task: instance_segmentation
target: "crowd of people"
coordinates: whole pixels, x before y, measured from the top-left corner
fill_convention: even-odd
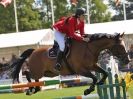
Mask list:
[[[0,79],[7,79],[11,78],[11,73],[10,64],[11,64],[15,61],[17,60],[17,56],[14,54],[12,54],[11,59],[7,59],[4,57],[1,58],[0,63]]]
[[[106,68],[109,63],[111,54],[108,50],[105,50],[101,52],[99,56],[99,61],[98,62],[102,68],[103,67],[105,70]],[[129,47],[128,54],[130,59],[132,60],[133,58],[133,45],[132,43]],[[132,61],[124,68],[128,70],[130,69],[131,70],[133,69],[133,61]],[[121,66],[118,59],[116,57],[112,57],[116,60],[115,61],[118,65],[119,71],[121,68]],[[125,71],[126,71],[126,70],[125,69]],[[131,72],[132,72],[133,71],[131,71]]]
[[[131,44],[131,46],[129,48],[128,52],[130,59],[133,60],[133,44]],[[129,68],[133,68],[133,61],[131,61],[129,64]]]
[[[12,54],[11,57],[11,59],[7,59],[4,57],[1,58],[0,63],[0,80],[5,79],[13,78],[12,77],[12,69],[14,68],[10,67],[12,63],[14,63],[18,58],[18,56],[14,54]],[[26,60],[23,64],[22,69],[22,74],[26,73],[25,72],[25,71],[29,71],[27,62]]]

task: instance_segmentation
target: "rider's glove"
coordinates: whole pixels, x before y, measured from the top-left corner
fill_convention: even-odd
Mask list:
[[[83,36],[83,41],[88,42],[90,41],[90,38],[86,37],[84,38]]]

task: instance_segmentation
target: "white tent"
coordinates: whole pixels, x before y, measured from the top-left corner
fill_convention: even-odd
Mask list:
[[[51,30],[49,29],[44,29],[42,30],[29,31],[23,32],[13,33],[5,34],[1,34],[0,37],[0,48],[10,47],[21,46],[29,45],[40,44],[49,45],[53,44],[53,34]]]
[[[107,33],[111,34],[117,32],[121,33],[124,32],[127,34],[133,34],[133,30],[132,26],[133,24],[133,20],[127,20],[123,21],[118,21],[108,22],[102,23],[88,24],[85,25],[85,30],[87,34],[102,33]]]
[[[23,51],[29,48],[37,48],[41,46],[47,47],[53,44],[54,42],[54,38],[53,33],[51,29],[43,29],[41,30],[30,31],[22,32],[15,33],[1,34],[0,37],[0,58],[4,56],[4,57],[9,58],[10,58],[12,53],[16,54],[17,55],[21,54]]]

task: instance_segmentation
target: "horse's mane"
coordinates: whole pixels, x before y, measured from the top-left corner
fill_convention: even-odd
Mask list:
[[[114,38],[119,34],[117,33],[113,34],[103,33],[97,33],[90,35],[89,34],[86,36],[90,38],[90,41],[98,40],[104,38]]]

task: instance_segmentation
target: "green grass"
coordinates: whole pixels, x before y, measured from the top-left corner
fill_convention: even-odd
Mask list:
[[[128,89],[127,93],[129,97],[129,99],[133,99],[133,82],[132,84]]]
[[[83,86],[81,87],[77,87],[65,88],[57,90],[51,90],[43,91],[33,95],[29,96],[25,95],[24,93],[18,94],[2,94],[0,95],[0,99],[50,99],[62,97],[69,96],[77,96],[82,95],[84,91],[88,86]]]

